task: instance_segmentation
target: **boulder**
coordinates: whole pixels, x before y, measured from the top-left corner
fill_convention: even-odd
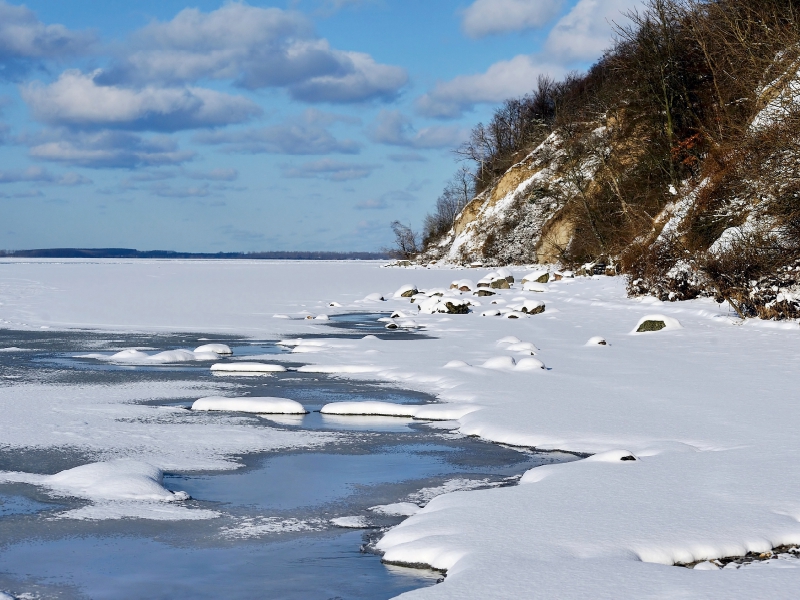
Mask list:
[[[487,289],[480,289],[474,294],[480,297],[483,297],[496,295],[496,292],[493,292]]]
[[[490,282],[490,287],[494,289],[510,289],[510,284],[506,279],[502,278],[498,278]]]
[[[444,302],[448,314],[469,314],[469,303],[464,301],[454,300]]]
[[[549,275],[548,271],[544,270],[539,270],[527,274],[522,280],[523,285],[528,282],[535,283],[547,283],[549,280]]]
[[[659,331],[666,328],[666,322],[659,320],[644,320],[635,331],[639,333],[644,332],[652,332]]]
[[[508,283],[513,284],[515,280],[513,276],[509,270],[505,268],[500,268],[497,272],[498,277],[505,279]]]
[[[419,292],[415,285],[411,284],[407,284],[400,287],[394,294],[394,298],[410,298]]]
[[[543,302],[532,300],[526,300],[520,310],[522,312],[531,315],[541,314],[541,313],[545,312],[545,305]]]

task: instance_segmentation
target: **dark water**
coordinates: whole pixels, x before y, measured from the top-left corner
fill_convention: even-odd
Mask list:
[[[341,432],[336,442],[309,450],[254,454],[237,457],[242,466],[237,471],[165,474],[165,487],[191,493],[187,506],[218,511],[221,517],[202,521],[153,521],[138,519],[83,521],[56,518],[62,510],[87,505],[85,499],[53,498],[30,484],[0,485],[0,590],[42,598],[191,598],[382,599],[437,582],[440,573],[385,566],[369,548],[382,530],[403,520],[369,510],[376,505],[407,501],[423,504],[439,493],[451,489],[513,485],[520,474],[537,465],[575,459],[569,455],[523,452],[469,438],[406,419],[330,417],[314,412],[302,417],[271,417],[245,416],[251,426],[297,431],[324,430]],[[0,354],[0,387],[28,381],[61,384],[121,384],[136,381],[200,381],[213,378],[207,363],[141,366],[115,365],[78,356],[90,352],[113,353],[129,347],[150,347],[152,352],[222,341],[234,348],[234,358],[270,354],[291,368],[293,357],[271,341],[188,334],[151,335],[92,332],[17,332],[0,329],[0,348],[15,346],[27,351]],[[287,397],[300,401],[312,412],[331,401],[376,400],[417,404],[435,401],[425,394],[372,383],[362,383],[292,371],[270,377],[231,377],[244,394]],[[0,469],[50,473],[93,461],[86,453],[61,449],[9,449],[0,447]],[[343,317],[331,325],[331,335],[359,337],[369,332],[390,339],[415,335],[407,332],[386,332],[375,314]],[[330,519],[359,516],[365,527],[358,530],[338,528]],[[192,398],[150,403],[190,405]]]

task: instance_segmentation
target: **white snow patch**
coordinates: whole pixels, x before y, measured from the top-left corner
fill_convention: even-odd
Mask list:
[[[344,517],[339,517],[329,520],[338,527],[359,529],[368,528],[371,526],[365,516],[346,516]]]
[[[410,516],[416,514],[420,509],[419,505],[409,502],[398,502],[400,503],[395,503],[370,507],[369,510],[381,514],[389,516]]]
[[[191,409],[197,411],[223,411],[268,414],[308,414],[305,408],[299,403],[290,399],[274,397],[228,397],[212,396],[198,399],[192,405]]]
[[[194,349],[193,353],[214,353],[220,355],[232,355],[233,353],[230,347],[224,344],[218,343],[212,343],[208,344],[202,345]]]
[[[274,364],[251,362],[231,362],[227,363],[218,363],[211,366],[210,370],[214,372],[258,373],[279,372],[284,372],[287,370],[283,365]]]

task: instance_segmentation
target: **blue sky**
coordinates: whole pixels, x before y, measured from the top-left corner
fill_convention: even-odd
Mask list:
[[[541,72],[556,77],[594,62],[611,40],[611,21],[623,21],[622,13],[636,5],[635,0],[301,0],[274,2],[241,2],[154,0],[122,1],[32,0],[23,4],[0,0],[0,248],[87,247],[125,247],[195,251],[309,250],[376,250],[391,243],[390,222],[398,218],[417,227],[458,165],[452,152],[477,122],[488,119],[499,101],[529,92]]]

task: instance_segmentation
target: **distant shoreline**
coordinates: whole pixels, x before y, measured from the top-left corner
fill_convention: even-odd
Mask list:
[[[264,252],[228,252],[206,253],[183,252],[160,250],[141,251],[136,249],[118,248],[98,248],[94,249],[74,248],[51,248],[10,251],[0,251],[0,258],[131,258],[154,259],[232,259],[297,260],[384,260],[390,258],[388,254],[380,252],[278,251]]]

